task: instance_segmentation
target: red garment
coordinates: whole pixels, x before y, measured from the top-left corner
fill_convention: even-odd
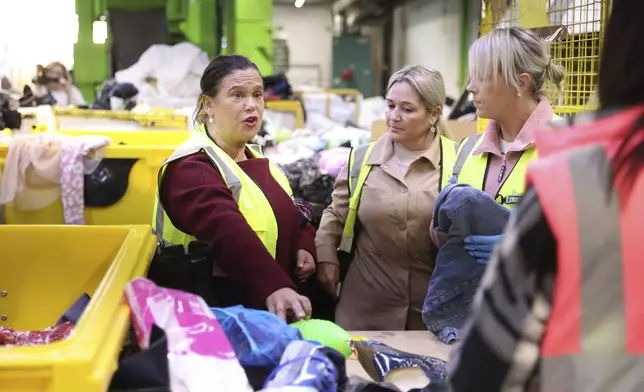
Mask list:
[[[239,288],[237,302],[247,307],[264,309],[266,298],[276,290],[287,287],[297,289],[293,279],[296,266],[296,251],[301,248],[315,256],[314,231],[311,225],[302,226],[298,210],[292,200],[271,175],[267,158],[252,158],[238,163],[240,167],[263,191],[272,207],[278,226],[278,237],[275,261],[242,215],[230,190],[217,170],[204,154],[197,154],[169,164],[162,179],[160,194],[165,211],[178,229],[214,246],[213,258],[228,276],[232,286]]]
[[[566,130],[543,133],[536,137],[540,160],[529,166],[527,181],[534,186],[547,221],[557,242],[557,276],[555,281],[553,306],[541,348],[544,374],[542,381],[544,390],[581,390],[583,385],[605,386],[597,390],[614,390],[608,384],[619,379],[632,390],[644,388],[639,370],[644,352],[644,286],[641,282],[644,271],[641,254],[641,234],[643,229],[644,203],[644,170],[628,181],[633,184],[629,192],[624,191],[622,182],[613,180],[613,185],[608,181],[616,151],[639,116],[644,110],[643,106],[586,124],[576,125]],[[640,135],[629,143],[640,143],[644,137]],[[585,368],[590,370],[580,376],[577,371]]]
[[[10,328],[6,328],[0,327],[0,346],[30,346],[43,345],[66,339],[71,335],[74,328],[74,323],[68,322],[52,327],[48,328],[42,331],[16,331]]]

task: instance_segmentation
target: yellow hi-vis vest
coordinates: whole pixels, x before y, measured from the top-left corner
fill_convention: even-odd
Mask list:
[[[473,151],[479,146],[482,141],[482,134],[478,134],[467,138],[462,142],[458,150],[456,162],[453,173],[457,183],[470,185],[482,191],[486,181],[489,159],[489,154],[485,153],[474,156]],[[503,183],[497,195],[494,195],[495,200],[507,208],[513,209],[517,206],[525,192],[525,186],[526,170],[529,163],[537,159],[538,155],[536,150],[533,146],[522,152],[518,161]],[[555,114],[552,119],[553,123],[563,119]]]
[[[362,145],[352,149],[348,163],[348,183],[350,199],[348,214],[345,223],[340,245],[338,249],[347,253],[351,253],[354,244],[355,226],[362,188],[373,166],[366,163],[377,141],[369,144]],[[449,182],[452,169],[456,161],[456,152],[459,144],[444,136],[440,136],[440,160],[441,172],[438,191],[440,192]]]
[[[219,147],[206,135],[204,126],[193,132],[192,136],[175,150],[173,154],[164,162],[158,174],[158,189],[160,189],[161,182],[164,171],[169,163],[197,153],[205,153],[211,162],[216,167],[231,191],[238,204],[240,211],[250,226],[257,235],[271,255],[275,258],[278,235],[277,222],[270,204],[260,187],[240,168],[238,164]],[[159,194],[157,190],[152,227],[158,241],[173,245],[183,245],[187,252],[189,243],[196,240],[193,236],[183,232],[175,227],[161,205]],[[270,171],[273,177],[289,195],[293,195],[288,179],[278,166],[269,162]],[[256,158],[263,157],[261,147],[256,145],[248,145],[249,149]],[[226,276],[216,265],[214,271],[214,276]]]

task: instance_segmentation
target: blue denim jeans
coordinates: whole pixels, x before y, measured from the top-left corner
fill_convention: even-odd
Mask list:
[[[497,235],[502,233],[510,215],[510,211],[498,203],[486,193],[464,184],[452,184],[444,188],[437,198],[433,214],[433,229],[443,244],[438,251],[435,268],[430,282],[422,313],[423,319],[429,330],[445,343],[450,343],[460,339],[460,330],[464,325],[470,310],[470,306],[486,266],[477,262],[464,248],[464,238],[470,235]]]

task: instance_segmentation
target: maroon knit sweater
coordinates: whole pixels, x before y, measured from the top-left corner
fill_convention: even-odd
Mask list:
[[[228,276],[232,287],[238,288],[237,293],[229,293],[233,298],[227,298],[225,302],[235,302],[250,308],[265,309],[266,298],[276,290],[286,287],[296,289],[294,278],[297,250],[303,249],[315,256],[314,230],[311,225],[302,225],[299,213],[292,200],[271,175],[267,158],[252,158],[238,163],[242,170],[262,189],[272,208],[278,224],[278,238],[275,260],[270,254],[246,221],[233,197],[232,193],[217,170],[204,154],[197,154],[169,164],[163,176],[160,191],[160,197],[166,212],[178,229],[214,246],[213,258]]]

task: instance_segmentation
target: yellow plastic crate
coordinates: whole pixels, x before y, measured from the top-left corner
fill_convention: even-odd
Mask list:
[[[0,392],[105,392],[116,368],[121,347],[126,338],[129,325],[129,310],[123,298],[123,291],[128,281],[145,275],[155,248],[155,240],[150,231],[150,226],[8,226],[0,226],[1,267],[0,288],[7,294],[0,297],[0,313],[6,316],[6,321],[0,321],[0,325],[21,330],[39,330],[52,326],[69,306],[84,293],[90,295],[92,299],[69,339],[43,346],[0,348]]]
[[[153,208],[157,186],[158,172],[163,162],[171,155],[178,145],[186,140],[192,133],[180,131],[171,132],[167,131],[59,131],[58,133],[73,135],[97,135],[106,136],[112,138],[112,144],[107,149],[105,159],[137,159],[133,166],[129,176],[127,189],[124,195],[113,205],[106,207],[85,207],[85,224],[93,225],[150,224],[153,214]],[[6,224],[65,224],[62,203],[60,199],[52,204],[40,210],[29,211],[19,210],[10,205],[6,206]],[[0,166],[3,166],[8,152],[8,145],[0,145]]]
[[[132,131],[146,129],[162,131],[186,131],[188,128],[188,116],[181,114],[176,114],[169,110],[163,110],[159,109],[146,113],[139,114],[128,111],[90,110],[70,108],[71,109],[55,108],[54,113],[56,118],[57,130],[68,131],[75,131],[81,129],[85,129],[90,127],[97,130],[104,130],[114,128]]]
[[[331,118],[331,99],[332,95],[337,95],[343,97],[353,97],[353,102],[355,102],[356,107],[354,120],[355,124],[358,124],[360,120],[360,110],[362,97],[362,93],[356,89],[326,89],[322,91],[294,91],[295,94],[301,97],[308,95],[325,94],[325,114],[327,118]]]
[[[304,110],[301,102],[296,100],[293,101],[289,100],[270,100],[266,102],[266,109],[275,111],[288,112],[292,112],[295,116],[295,128],[304,128]]]

